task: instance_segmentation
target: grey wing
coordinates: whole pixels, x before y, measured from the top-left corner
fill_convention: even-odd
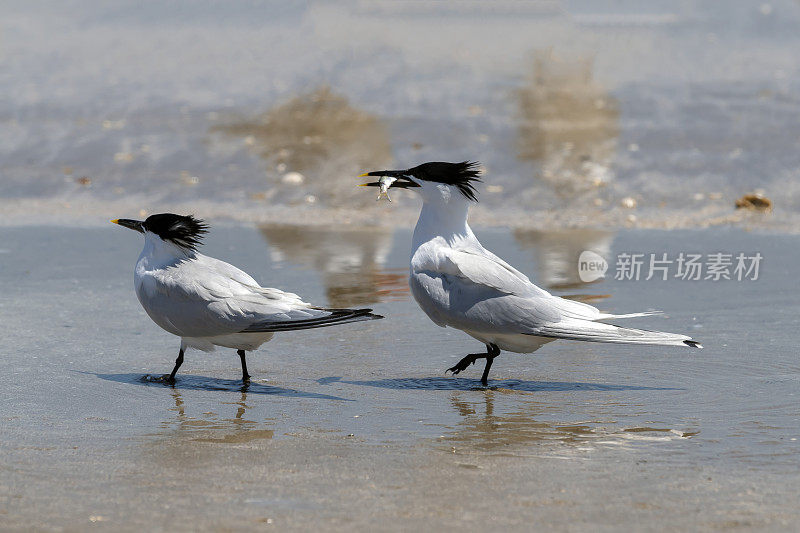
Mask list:
[[[485,251],[485,253],[476,253],[471,250],[459,250],[451,249],[439,255],[430,257],[414,267],[416,271],[429,271],[454,276],[475,284],[490,287],[501,293],[523,295],[547,293],[530,282],[528,278],[517,271],[501,260]]]
[[[594,320],[600,316],[600,312],[592,306],[559,298],[536,286],[524,275],[486,250],[448,250],[445,261],[439,258],[436,264],[420,264],[412,276],[412,289],[417,300],[432,320],[438,324],[476,331],[495,331],[507,333],[537,334],[547,324],[558,323],[567,318]]]
[[[203,337],[223,335],[241,332],[256,322],[304,320],[327,314],[324,310],[314,308],[295,295],[274,289],[268,289],[246,284],[247,279],[235,279],[226,275],[221,275],[202,264],[190,265],[185,264],[178,268],[167,269],[143,276],[137,288],[137,294],[148,315],[164,329],[176,335],[188,337]]]
[[[547,310],[547,315],[554,319],[567,318],[594,320],[613,317],[613,315],[605,315],[591,305],[554,296],[547,291],[533,284],[526,276],[486,249],[460,249],[448,256],[462,276],[470,280],[493,287],[500,291],[531,299],[527,306]]]
[[[661,313],[657,311],[650,311],[621,314],[614,314],[604,313],[592,305],[555,296],[533,284],[526,276],[498,257],[491,252],[481,247],[464,249],[458,251],[467,254],[455,259],[462,271],[467,273],[467,277],[479,280],[483,283],[487,283],[505,292],[515,292],[519,295],[526,294],[533,295],[535,305],[553,307],[562,318],[594,321],[607,319],[640,317]],[[493,266],[476,262],[475,256],[483,257],[496,265]],[[480,267],[478,274],[471,274],[468,267],[472,264]],[[519,279],[523,282],[521,286]]]
[[[551,302],[553,296],[532,284],[525,276],[492,257],[456,250],[449,250],[444,260],[437,258],[437,262],[417,265],[411,277],[412,291],[423,309],[435,323],[473,331],[498,331],[506,333],[525,333],[542,324],[560,320],[561,314]]]
[[[428,270],[416,270],[411,277],[413,293],[427,314],[437,323],[475,332],[517,333],[547,337],[611,343],[698,346],[689,336],[621,327],[596,321],[616,316],[601,313],[592,306],[556,297],[528,282],[524,282],[503,264],[493,261],[491,257],[478,256],[457,252],[448,254],[448,259],[438,271]]]
[[[414,273],[411,279],[412,290],[421,307],[435,323],[471,331],[513,333],[532,333],[534,329],[544,324],[559,320],[560,316],[557,311],[546,299],[519,296],[502,292],[490,286],[475,283],[469,280],[450,274],[423,271]]]
[[[520,279],[530,283],[530,279],[524,274],[496,255],[492,252],[478,245],[471,244],[457,249],[457,251],[469,255],[482,257],[487,259],[499,266],[510,273],[514,276]]]

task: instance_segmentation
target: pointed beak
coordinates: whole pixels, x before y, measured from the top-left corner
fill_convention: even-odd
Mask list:
[[[406,170],[384,170],[382,171],[374,171],[365,173],[358,176],[359,177],[381,177],[385,176],[389,177],[393,177],[397,179],[389,188],[399,188],[403,189],[420,186],[409,178]],[[379,187],[381,185],[380,181],[366,183],[358,185],[360,186]]]
[[[110,221],[112,223],[143,233],[144,233],[143,221],[132,220],[130,219],[115,219]]]

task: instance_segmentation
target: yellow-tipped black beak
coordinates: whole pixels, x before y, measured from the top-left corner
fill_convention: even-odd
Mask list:
[[[115,219],[110,221],[110,222],[139,232],[144,233],[143,221],[132,220],[130,219]]]
[[[369,183],[359,184],[359,186],[366,186],[375,187],[380,186],[380,182],[371,182]],[[357,177],[367,177],[371,175],[371,174],[367,172],[360,175]]]

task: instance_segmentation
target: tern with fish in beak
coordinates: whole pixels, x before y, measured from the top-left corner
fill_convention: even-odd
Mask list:
[[[615,315],[601,312],[593,306],[555,296],[533,284],[526,276],[482,246],[467,222],[469,205],[477,200],[475,184],[480,182],[478,164],[466,161],[461,163],[430,162],[405,170],[390,170],[369,172],[360,176],[389,177],[395,179],[389,187],[413,189],[422,195],[423,206],[413,234],[409,284],[415,300],[431,320],[439,326],[459,329],[486,345],[486,352],[467,355],[447,371],[458,374],[480,359],[487,359],[480,383],[486,386],[492,362],[503,350],[520,353],[532,353],[548,342],[558,339],[611,343],[675,346],[701,348],[699,343],[684,335],[627,328],[605,323],[604,320],[630,318],[655,314],[651,312]],[[363,185],[383,188],[383,179]]]

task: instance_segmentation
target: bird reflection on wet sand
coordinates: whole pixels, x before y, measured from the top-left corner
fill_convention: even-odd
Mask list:
[[[186,472],[187,468],[193,470],[221,460],[226,448],[217,445],[243,445],[272,439],[274,435],[274,420],[266,419],[261,422],[247,418],[247,411],[250,407],[247,403],[247,391],[241,390],[238,400],[231,402],[221,402],[217,404],[225,414],[221,414],[214,410],[195,415],[188,414],[188,398],[178,389],[172,389],[170,393],[174,405],[167,409],[169,416],[159,424],[161,430],[149,435],[147,440],[143,443],[141,451],[148,461],[157,467],[172,472]],[[235,406],[235,410],[230,412],[230,405]]]
[[[445,435],[444,442],[457,450],[464,447],[486,452],[509,451],[516,445],[525,446],[538,442],[556,442],[573,444],[598,438],[597,427],[601,422],[588,422],[576,424],[562,424],[538,420],[547,409],[547,404],[529,401],[516,405],[511,412],[505,412],[501,409],[495,409],[495,399],[500,396],[514,394],[509,389],[502,390],[488,390],[481,398],[469,400],[455,393],[449,400],[462,419],[454,431]]]
[[[312,268],[321,274],[329,303],[333,307],[348,307],[366,305],[384,301],[400,300],[408,298],[407,269],[386,269],[384,265],[392,246],[393,236],[391,229],[374,227],[342,228],[315,227],[273,224],[260,227],[260,231],[269,244],[273,261],[278,262],[285,260]]]
[[[272,439],[275,430],[269,429],[259,429],[259,422],[245,418],[246,411],[250,407],[247,403],[247,386],[243,386],[240,399],[234,402],[221,402],[220,405],[236,405],[236,412],[232,417],[224,418],[213,412],[202,413],[202,417],[197,418],[186,415],[183,395],[177,390],[172,391],[176,407],[169,409],[176,413],[175,418],[161,423],[162,428],[185,432],[193,442],[232,444],[243,443],[261,439]]]
[[[681,428],[660,427],[656,424],[627,424],[619,420],[620,407],[624,411],[636,403],[634,394],[638,392],[647,395],[682,391],[677,387],[661,387],[608,383],[541,381],[505,379],[490,380],[488,388],[482,386],[478,379],[449,378],[445,377],[395,378],[368,380],[345,379],[339,376],[330,376],[316,380],[321,385],[342,385],[414,392],[414,404],[430,402],[437,406],[448,400],[457,415],[456,420],[435,408],[423,416],[426,427],[437,427],[440,433],[434,444],[454,453],[478,453],[520,455],[530,455],[534,453],[569,453],[579,448],[584,451],[590,447],[634,445],[641,442],[690,437],[698,433],[697,427]],[[539,446],[554,445],[546,449]]]
[[[452,453],[483,453],[507,455],[528,455],[539,452],[566,454],[574,452],[585,452],[600,446],[625,446],[653,440],[664,441],[691,437],[699,433],[698,429],[684,430],[660,427],[620,427],[613,417],[614,402],[596,402],[588,420],[572,421],[558,421],[550,419],[553,415],[563,416],[562,405],[555,406],[547,401],[531,401],[529,397],[521,397],[519,392],[508,389],[487,390],[480,398],[456,393],[449,400],[462,419],[453,430],[444,434],[439,441],[449,447]],[[530,445],[557,445],[542,449]],[[513,402],[503,402],[508,396],[513,396]]]

